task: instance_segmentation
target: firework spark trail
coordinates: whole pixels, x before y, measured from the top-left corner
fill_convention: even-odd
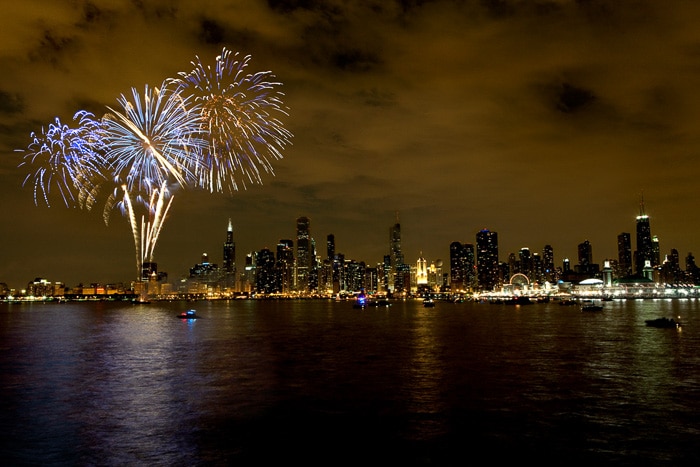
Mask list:
[[[175,196],[171,196],[164,182],[159,190],[153,190],[149,204],[152,208],[149,213],[149,221],[145,222],[145,216],[142,217],[142,251],[141,258],[142,262],[148,261],[152,262],[155,247],[161,231],[164,221]],[[168,202],[165,206],[164,201],[169,198]]]
[[[168,212],[174,198],[169,192],[164,181],[159,189],[153,189],[148,202],[139,203],[147,212],[141,215],[140,228],[137,220],[136,209],[130,195],[128,188],[125,184],[121,187],[123,194],[119,205],[129,222],[135,244],[137,277],[141,277],[143,262],[153,262],[155,248]],[[169,199],[166,206],[165,199]]]
[[[141,277],[142,261],[142,256],[140,248],[138,225],[136,222],[136,218],[133,206],[126,185],[123,185],[122,188],[124,193],[123,196],[122,206],[126,213],[131,228],[135,246],[137,277]],[[104,222],[108,222],[106,218]]]
[[[180,78],[173,80],[179,93],[194,96],[194,101],[200,106],[204,133],[208,136],[209,148],[197,173],[199,184],[213,192],[238,190],[240,184],[246,187],[246,179],[251,183],[262,183],[260,167],[267,173],[274,174],[270,159],[282,159],[281,150],[290,143],[292,135],[272,114],[277,112],[286,116],[281,99],[282,93],[275,89],[282,84],[272,80],[274,76],[270,71],[246,74],[250,56],[240,59],[225,48],[221,55],[217,57],[214,67],[204,65],[198,56],[192,63],[194,70],[188,73],[179,73]]]
[[[20,166],[27,165],[37,166],[36,172],[27,174],[23,184],[33,179],[34,202],[38,205],[40,197],[47,206],[51,205],[49,199],[52,187],[57,190],[66,207],[74,207],[76,204],[89,207],[94,201],[94,188],[102,178],[102,168],[105,162],[100,153],[102,145],[100,125],[89,112],[81,111],[73,115],[80,125],[76,129],[61,123],[59,118],[55,118],[55,124],[50,124],[46,130],[42,129],[41,134],[31,133],[32,142],[28,147]]]

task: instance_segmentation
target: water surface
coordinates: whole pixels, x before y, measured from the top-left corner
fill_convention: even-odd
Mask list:
[[[316,465],[350,465],[385,462],[390,465],[477,465],[513,459],[549,464],[593,462],[621,465],[697,465],[699,460],[700,422],[700,302],[693,300],[608,301],[604,312],[585,313],[553,303],[524,306],[440,303],[434,308],[423,308],[419,301],[395,302],[388,308],[353,309],[350,303],[317,300],[273,301],[155,302],[149,305],[97,302],[57,304],[0,303],[0,426],[2,430],[0,457],[13,465],[245,465],[295,461]],[[647,328],[643,319],[682,315],[683,331]],[[203,319],[182,322],[175,315],[193,307]]]

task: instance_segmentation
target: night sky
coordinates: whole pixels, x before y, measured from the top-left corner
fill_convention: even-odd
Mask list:
[[[295,138],[263,182],[231,195],[185,190],[177,192],[154,255],[160,269],[176,281],[206,254],[220,265],[228,220],[232,218],[239,265],[248,251],[275,248],[279,239],[294,239],[297,216],[308,216],[319,253],[324,257],[326,235],[335,234],[336,251],[374,266],[389,250],[389,229],[399,214],[406,262],[414,263],[419,256],[448,263],[450,242],[474,243],[477,230],[498,231],[501,261],[524,246],[541,253],[545,243],[553,246],[557,266],[567,257],[576,264],[578,243],[591,241],[594,263],[617,257],[616,235],[625,231],[633,234],[642,196],[653,234],[659,237],[662,256],[675,247],[683,259],[690,251],[700,256],[697,172],[700,141],[700,3],[674,0],[426,1],[249,1],[26,0],[3,7],[0,17],[0,213],[0,281],[20,289],[37,276],[75,286],[79,282],[127,282],[135,278],[135,252],[128,222],[116,211],[106,227],[100,212],[34,205],[32,188],[21,186],[27,171],[18,167],[32,131],[39,131],[58,117],[66,123],[82,108],[101,116],[121,96],[189,70],[196,56],[211,63],[224,47],[251,56],[250,72],[271,70],[281,82],[290,116],[284,122]]]

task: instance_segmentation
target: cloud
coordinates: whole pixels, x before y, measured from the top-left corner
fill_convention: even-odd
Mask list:
[[[0,66],[4,77],[0,93],[0,150],[5,156],[1,172],[7,203],[18,200],[17,183],[24,175],[12,169],[29,134],[59,116],[65,122],[82,107],[98,114],[133,87],[154,86],[188,68],[196,56],[212,61],[224,46],[252,56],[251,70],[272,70],[280,80],[291,115],[286,124],[295,136],[283,159],[274,163],[275,176],[264,177],[263,185],[225,198],[191,193],[179,194],[163,234],[162,261],[179,261],[179,255],[198,258],[194,241],[185,235],[190,218],[205,224],[214,239],[232,212],[241,250],[260,248],[257,238],[291,237],[296,216],[308,214],[319,237],[332,232],[348,254],[374,263],[388,247],[386,235],[398,209],[406,226],[407,250],[423,250],[425,257],[446,257],[448,245],[456,239],[467,241],[482,227],[498,231],[504,254],[527,244],[534,252],[546,242],[555,245],[555,255],[575,257],[577,244],[588,237],[600,257],[616,256],[616,235],[622,229],[633,230],[639,191],[645,190],[651,214],[664,220],[653,225],[669,249],[696,250],[691,233],[700,227],[685,214],[694,208],[699,96],[696,90],[700,69],[699,6],[689,2],[619,1],[356,1],[167,1],[143,2],[95,0],[63,3],[29,0],[9,8],[0,20]],[[100,230],[114,242],[129,242],[120,230]],[[1,238],[18,238],[6,226]],[[178,240],[188,245],[178,252]]]

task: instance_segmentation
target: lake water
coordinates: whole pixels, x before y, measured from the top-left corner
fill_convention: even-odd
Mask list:
[[[318,300],[272,301],[230,301],[156,303],[145,305],[100,302],[56,304],[0,303],[0,457],[5,465],[259,465],[284,462],[306,465],[480,465],[514,461],[553,465],[597,463],[621,465],[700,465],[700,300],[608,301],[603,312],[587,313],[553,303],[522,306],[438,302],[434,308],[424,308],[419,301],[395,302],[389,308],[354,309],[350,303]],[[683,330],[646,328],[644,319],[682,315]],[[177,313],[193,307],[203,319],[187,322],[176,318]]]

